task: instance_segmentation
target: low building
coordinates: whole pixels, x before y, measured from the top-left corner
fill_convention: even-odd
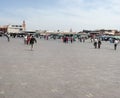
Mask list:
[[[11,34],[12,33],[17,33],[15,34],[20,33],[21,33],[21,32],[26,30],[26,25],[24,20],[23,23],[20,25],[13,25],[9,24],[11,25],[0,26],[0,32],[6,33],[7,32]]]
[[[0,26],[0,32],[2,33],[6,33],[7,31],[8,25],[4,25],[6,26]]]
[[[22,25],[9,25],[7,31],[9,33],[21,33],[24,29]]]
[[[115,35],[117,31],[118,30],[107,30],[103,32],[105,33],[103,34],[110,35]]]

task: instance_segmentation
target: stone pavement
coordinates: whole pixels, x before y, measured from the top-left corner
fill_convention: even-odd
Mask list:
[[[117,51],[113,50],[113,45],[108,42],[103,42],[102,45],[101,49],[94,49],[93,44],[88,41],[84,43],[75,42],[72,44],[65,44],[63,43],[59,40],[56,41],[52,40],[48,41],[41,39],[37,39],[38,43],[34,45],[34,47],[33,51],[30,51],[30,46],[26,45],[24,45],[23,40],[24,39],[17,38],[13,39],[9,42],[8,43],[6,38],[0,38],[0,98],[120,98],[120,48],[118,45]]]

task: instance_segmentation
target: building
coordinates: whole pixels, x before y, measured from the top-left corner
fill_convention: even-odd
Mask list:
[[[23,27],[23,31],[27,30],[26,29],[26,24],[24,20],[22,25]]]
[[[9,25],[7,31],[9,33],[21,33],[19,32],[23,31],[23,29],[22,25]]]
[[[119,31],[115,30],[106,30],[104,33],[104,34],[109,35],[114,35]]]
[[[20,33],[26,30],[26,25],[24,20],[22,25],[8,25],[7,30],[8,33]]]
[[[0,32],[3,33],[7,32],[8,25],[4,25],[6,26],[0,26]]]
[[[24,20],[22,24],[23,25],[6,25],[0,26],[0,32],[3,33],[7,33],[5,32],[12,33],[17,33],[15,34],[20,33],[26,30],[26,24]]]

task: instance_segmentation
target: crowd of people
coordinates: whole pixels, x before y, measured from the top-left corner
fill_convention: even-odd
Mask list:
[[[83,37],[79,37],[75,39],[73,36],[64,36],[61,38],[63,43],[72,43],[77,40],[80,42],[84,42],[83,43],[89,38]],[[96,38],[90,38],[91,42],[91,44],[92,42],[95,49],[100,49],[102,44],[102,39],[98,37],[94,37]],[[120,41],[119,39],[117,39],[113,38],[112,40],[114,41],[111,43],[114,43],[114,50],[116,50],[118,45]],[[45,36],[44,39],[50,40],[49,39],[49,38],[47,35],[47,39]],[[109,40],[110,42],[112,41],[110,40]]]
[[[80,42],[83,42],[84,43],[87,38],[83,37],[79,37],[75,39],[73,36],[63,36],[59,39],[61,39],[63,43],[72,43],[77,40]],[[29,45],[31,46],[31,50],[33,50],[33,46],[35,42],[36,43],[37,42],[36,37],[30,34],[31,35],[25,35],[24,38],[24,44]],[[95,49],[100,49],[102,44],[102,40],[100,38],[96,37],[94,38],[90,38],[91,42],[91,44],[92,42]],[[114,43],[114,50],[116,50],[118,45],[120,41],[119,39],[114,39],[116,38],[112,39],[112,43]],[[10,39],[10,35],[6,33],[5,32],[4,37],[5,35],[9,43]],[[49,40],[49,36],[43,36],[44,39]],[[56,38],[57,37],[53,37],[55,41]],[[110,41],[111,43],[111,40]]]

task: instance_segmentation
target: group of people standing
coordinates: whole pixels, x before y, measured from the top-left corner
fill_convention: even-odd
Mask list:
[[[95,38],[94,41],[94,47],[100,49],[102,43],[100,39]]]
[[[100,49],[101,47],[102,42],[101,41],[100,39],[95,38],[94,41],[94,46],[96,50],[96,48]],[[114,43],[113,41],[114,45],[114,50],[118,49],[117,48],[117,46],[120,41],[118,39],[114,39]]]
[[[24,37],[24,43],[28,45],[30,44],[31,46],[31,50],[33,50],[33,46],[35,42],[36,44],[37,42],[36,38],[32,35],[28,35]]]
[[[74,40],[73,37],[64,36],[62,37],[63,43],[68,43],[70,40],[71,44]]]

